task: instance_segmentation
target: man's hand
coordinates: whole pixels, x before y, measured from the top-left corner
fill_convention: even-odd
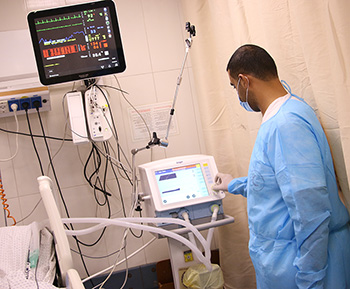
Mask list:
[[[218,191],[228,191],[228,187],[229,183],[233,180],[233,177],[229,174],[218,173],[215,177],[215,183],[212,187],[213,190]]]

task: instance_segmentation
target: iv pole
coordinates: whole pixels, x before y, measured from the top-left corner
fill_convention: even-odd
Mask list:
[[[190,33],[189,38],[185,40],[186,46],[186,50],[180,73],[177,79],[177,83],[172,106],[170,113],[170,115],[168,125],[165,137],[165,140],[162,142],[168,146],[168,137],[170,129],[171,122],[175,111],[175,106],[179,89],[182,80],[182,76],[187,58],[190,49],[192,44],[192,37],[196,35],[195,26],[190,24],[190,22],[186,22],[186,30]]]
[[[142,197],[137,194],[137,188],[136,165],[135,161],[137,153],[142,150],[149,149],[157,145],[165,148],[169,145],[168,139],[171,123],[175,110],[175,106],[180,85],[182,80],[182,76],[189,51],[192,44],[192,37],[196,35],[195,26],[190,24],[190,22],[186,22],[186,29],[189,33],[189,38],[185,40],[186,46],[186,50],[180,73],[177,79],[177,82],[168,124],[165,137],[164,139],[159,139],[156,132],[153,131],[152,138],[145,147],[131,150],[132,156],[132,181],[133,185],[132,192],[132,205],[137,211],[141,211],[141,205]],[[183,288],[180,279],[180,275],[183,274],[183,268],[199,263],[196,257],[192,260],[184,260],[184,250],[185,246],[179,242],[168,237],[168,245],[171,262],[172,273],[174,282],[174,288],[177,289]],[[216,220],[203,225],[208,226],[202,229],[208,229],[234,222],[234,217],[226,216],[222,223],[218,224]],[[186,232],[180,232],[183,234]]]
[[[178,93],[181,82],[184,69],[188,54],[190,49],[192,45],[192,39],[196,34],[195,26],[190,24],[190,22],[186,22],[185,30],[189,33],[189,37],[185,41],[186,45],[186,49],[185,54],[179,76],[178,75],[177,82],[175,92],[172,105],[170,112],[169,120],[166,132],[165,138],[163,139],[158,138],[156,132],[153,132],[152,138],[145,147],[134,149],[131,150],[132,158],[132,182],[133,186],[132,195],[133,205],[135,205],[137,210],[140,210],[140,204],[137,195],[137,186],[136,169],[135,160],[136,154],[140,151],[151,148],[157,145],[165,148],[169,145],[168,139],[172,118],[175,112],[175,106]]]

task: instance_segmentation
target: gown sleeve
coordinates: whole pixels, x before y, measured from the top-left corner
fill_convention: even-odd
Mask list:
[[[293,222],[297,247],[297,254],[293,264],[297,268],[296,283],[299,288],[323,288],[323,281],[326,275],[327,263],[327,253],[329,229],[329,224],[331,212],[331,206],[326,181],[327,168],[323,163],[324,157],[320,148],[325,145],[320,143],[319,132],[319,128],[315,129],[310,123],[299,117],[294,117],[296,118],[278,125],[268,140],[265,147],[268,157],[275,172],[277,181],[290,216]],[[325,138],[321,138],[324,143]]]
[[[236,178],[231,181],[228,186],[228,192],[232,194],[239,194],[245,197],[247,197],[247,177],[239,177],[241,178]]]

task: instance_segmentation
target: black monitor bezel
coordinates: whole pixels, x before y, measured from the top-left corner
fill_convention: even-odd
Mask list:
[[[55,8],[30,12],[27,17],[33,47],[40,81],[44,85],[51,85],[99,77],[123,72],[126,68],[126,64],[124,54],[118,22],[115,4],[112,0],[104,0],[102,1],[98,1]],[[35,26],[35,18],[51,17],[57,15],[92,9],[100,8],[102,7],[108,7],[110,12],[111,21],[117,52],[119,62],[119,66],[104,69],[92,70],[81,73],[74,73],[66,75],[48,78],[46,77],[40,48]]]

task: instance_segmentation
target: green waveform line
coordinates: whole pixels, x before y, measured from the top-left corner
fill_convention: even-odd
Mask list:
[[[79,23],[70,25],[59,26],[53,27],[36,30],[38,31],[36,32],[40,32],[52,30],[64,28],[72,27],[80,25],[82,25],[82,23]]]
[[[37,25],[46,24],[51,23],[63,21],[72,20],[76,19],[81,18],[81,15],[80,14],[76,14],[78,15],[63,17],[63,18],[61,17],[53,19],[48,19],[40,21],[38,21],[34,24]]]

